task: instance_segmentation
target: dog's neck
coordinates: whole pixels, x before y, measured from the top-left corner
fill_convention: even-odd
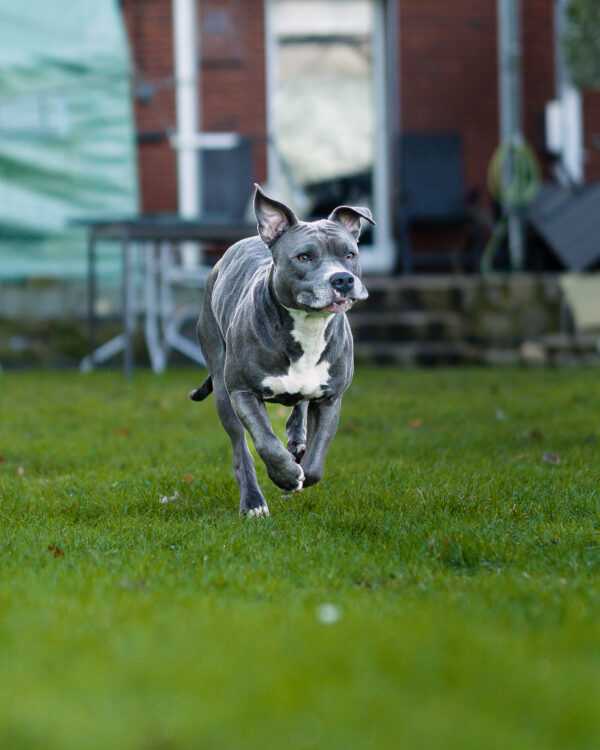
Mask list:
[[[295,309],[290,309],[286,308],[293,321],[293,327],[290,333],[294,339],[302,348],[304,357],[312,362],[312,366],[315,366],[319,360],[326,346],[325,331],[334,318],[333,314],[312,313]]]

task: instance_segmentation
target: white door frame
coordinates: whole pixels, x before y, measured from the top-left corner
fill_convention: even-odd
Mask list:
[[[396,0],[371,0],[374,9],[373,52],[374,132],[374,159],[372,179],[372,211],[377,223],[373,231],[373,245],[361,245],[361,266],[366,273],[390,273],[396,264],[396,248],[392,233],[391,165],[393,165],[390,120],[390,95],[394,96],[390,82],[394,77],[390,76],[388,48],[390,39],[389,23],[396,15],[388,12]],[[273,94],[277,84],[277,52],[273,26],[273,6],[278,0],[264,0],[267,128],[267,168],[269,188],[275,192],[281,179],[280,166],[274,143],[276,128],[276,114]]]

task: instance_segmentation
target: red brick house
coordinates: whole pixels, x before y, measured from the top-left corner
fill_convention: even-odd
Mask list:
[[[354,65],[368,44],[373,76],[381,82],[367,93],[376,116],[371,124],[375,136],[370,158],[378,175],[371,188],[371,202],[378,205],[381,231],[394,238],[398,190],[394,144],[400,132],[453,133],[460,135],[465,191],[478,196],[482,206],[491,206],[486,181],[489,162],[499,142],[499,99],[496,3],[485,0],[373,0],[357,4],[354,28],[342,12],[334,21],[347,51],[335,58],[340,63]],[[308,49],[324,49],[324,43],[331,40],[331,17],[310,30],[317,9],[332,3],[288,2],[282,13],[282,0],[198,0],[201,128],[205,131],[242,133],[252,139],[255,180],[276,184],[271,172],[283,170],[269,154],[268,142],[273,143],[273,111],[284,106],[274,121],[300,115],[290,112],[290,99],[280,98],[276,87],[295,76],[289,69],[290,60],[301,61],[309,83],[315,80]],[[167,135],[176,126],[171,0],[121,0],[137,75],[136,105],[142,209],[148,213],[177,210],[176,154]],[[521,0],[522,78],[522,124],[524,136],[535,151],[544,177],[550,177],[553,159],[546,149],[545,105],[556,97],[554,3],[549,0]],[[600,179],[600,93],[585,93],[582,97],[582,170],[586,181]],[[307,123],[318,117],[319,108],[327,106],[327,95],[319,97],[311,105],[303,107]],[[414,239],[419,248],[439,244],[439,234],[431,230]],[[370,27],[365,28],[359,6],[371,5]],[[351,112],[358,128],[362,127],[360,106]],[[356,171],[360,171],[367,157],[357,155]],[[357,102],[350,90],[347,100]]]

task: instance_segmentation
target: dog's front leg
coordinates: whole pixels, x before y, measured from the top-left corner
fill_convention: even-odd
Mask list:
[[[311,402],[308,407],[307,422],[307,445],[305,454],[301,462],[305,475],[304,486],[309,486],[318,482],[323,474],[326,455],[330,443],[337,429],[341,405],[341,397],[321,402]]]
[[[287,491],[298,491],[302,489],[304,478],[304,472],[274,433],[266,409],[265,404],[251,393],[240,391],[233,391],[230,395],[231,401],[237,416],[251,436],[258,454],[265,464],[269,477],[279,487]]]

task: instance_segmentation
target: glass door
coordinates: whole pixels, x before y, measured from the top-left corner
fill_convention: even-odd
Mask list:
[[[385,46],[384,18],[385,6],[383,0],[270,0],[267,9],[267,80],[269,111],[269,188],[304,217],[321,218],[341,204],[370,206],[378,228],[363,227],[362,246],[365,251],[362,255],[365,270],[389,270],[393,261],[389,232]]]

